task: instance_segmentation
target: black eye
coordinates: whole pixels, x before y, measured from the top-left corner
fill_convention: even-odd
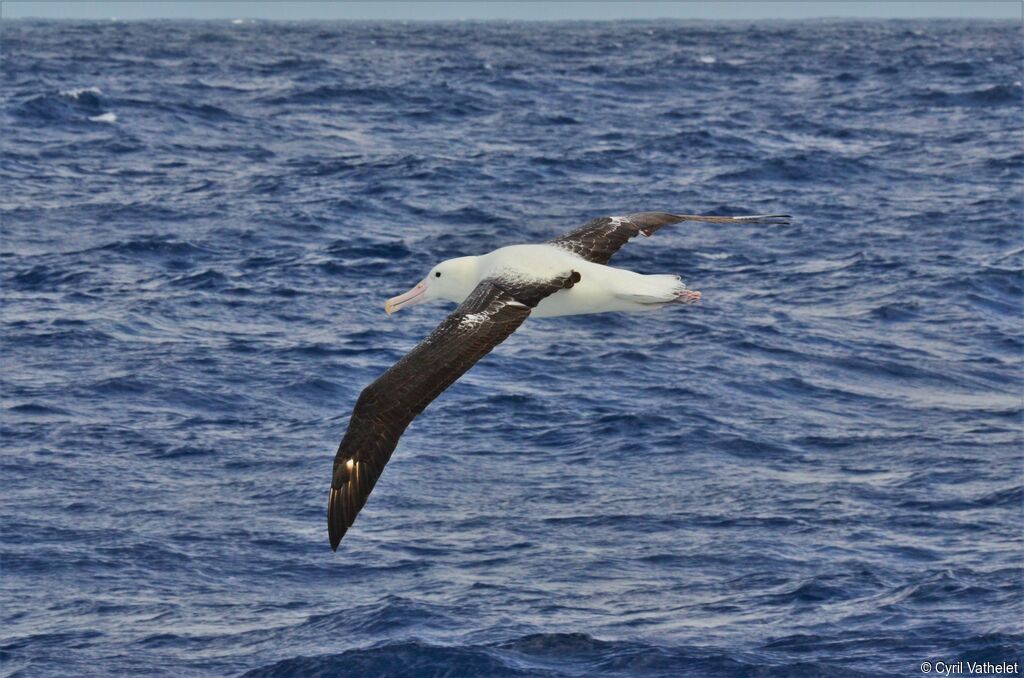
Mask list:
[[[441,277],[441,272],[436,272],[435,275],[435,277]]]

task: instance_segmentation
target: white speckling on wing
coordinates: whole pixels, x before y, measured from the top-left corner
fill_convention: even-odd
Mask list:
[[[485,312],[478,312],[465,315],[460,319],[459,324],[460,328],[470,328],[478,326],[489,319],[489,314]]]

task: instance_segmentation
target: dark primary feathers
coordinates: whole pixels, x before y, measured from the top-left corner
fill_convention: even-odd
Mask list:
[[[335,549],[363,506],[406,428],[434,399],[485,355],[515,331],[542,299],[560,289],[571,287],[579,278],[578,274],[567,271],[565,277],[541,283],[501,279],[483,280],[468,298],[423,341],[376,380],[363,390],[356,403],[349,425],[336,454],[328,506],[328,524],[331,547]]]
[[[660,212],[643,212],[620,217],[603,217],[597,218],[570,232],[548,241],[548,243],[570,251],[591,262],[606,265],[614,254],[630,239],[640,234],[649,236],[662,227],[684,221],[743,224],[758,223],[785,225],[789,223],[790,215],[714,216],[688,215],[678,215]]]

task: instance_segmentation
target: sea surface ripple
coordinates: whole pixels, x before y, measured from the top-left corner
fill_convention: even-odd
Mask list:
[[[1024,281],[1021,27],[1001,22],[550,23],[3,22],[0,72],[3,337],[0,661],[15,676],[400,675],[575,676],[917,675],[923,661],[1019,661],[1022,651],[1022,304]],[[327,546],[325,510],[332,458],[359,390],[414,345],[447,311],[438,305],[385,317],[381,301],[409,287],[440,259],[553,236],[594,216],[644,210],[794,214],[791,227],[680,225],[626,247],[613,263],[649,273],[681,273],[704,302],[641,317],[612,314],[531,321],[439,399],[408,431],[373,496],[336,555]]]

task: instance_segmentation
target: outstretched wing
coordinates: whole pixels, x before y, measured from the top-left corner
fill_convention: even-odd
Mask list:
[[[568,270],[564,278],[538,282],[497,278],[483,280],[468,298],[423,341],[375,381],[364,389],[357,400],[349,425],[336,454],[328,506],[328,527],[331,546],[335,550],[366,501],[407,426],[441,393],[484,356],[516,330],[542,299],[560,289],[571,287],[580,278]]]
[[[599,217],[570,232],[548,241],[551,244],[560,247],[594,263],[607,264],[612,256],[630,239],[640,234],[649,236],[662,227],[684,221],[694,221],[714,223],[742,223],[789,224],[790,215],[714,216],[688,215],[678,215],[660,212],[643,212],[624,216]]]

